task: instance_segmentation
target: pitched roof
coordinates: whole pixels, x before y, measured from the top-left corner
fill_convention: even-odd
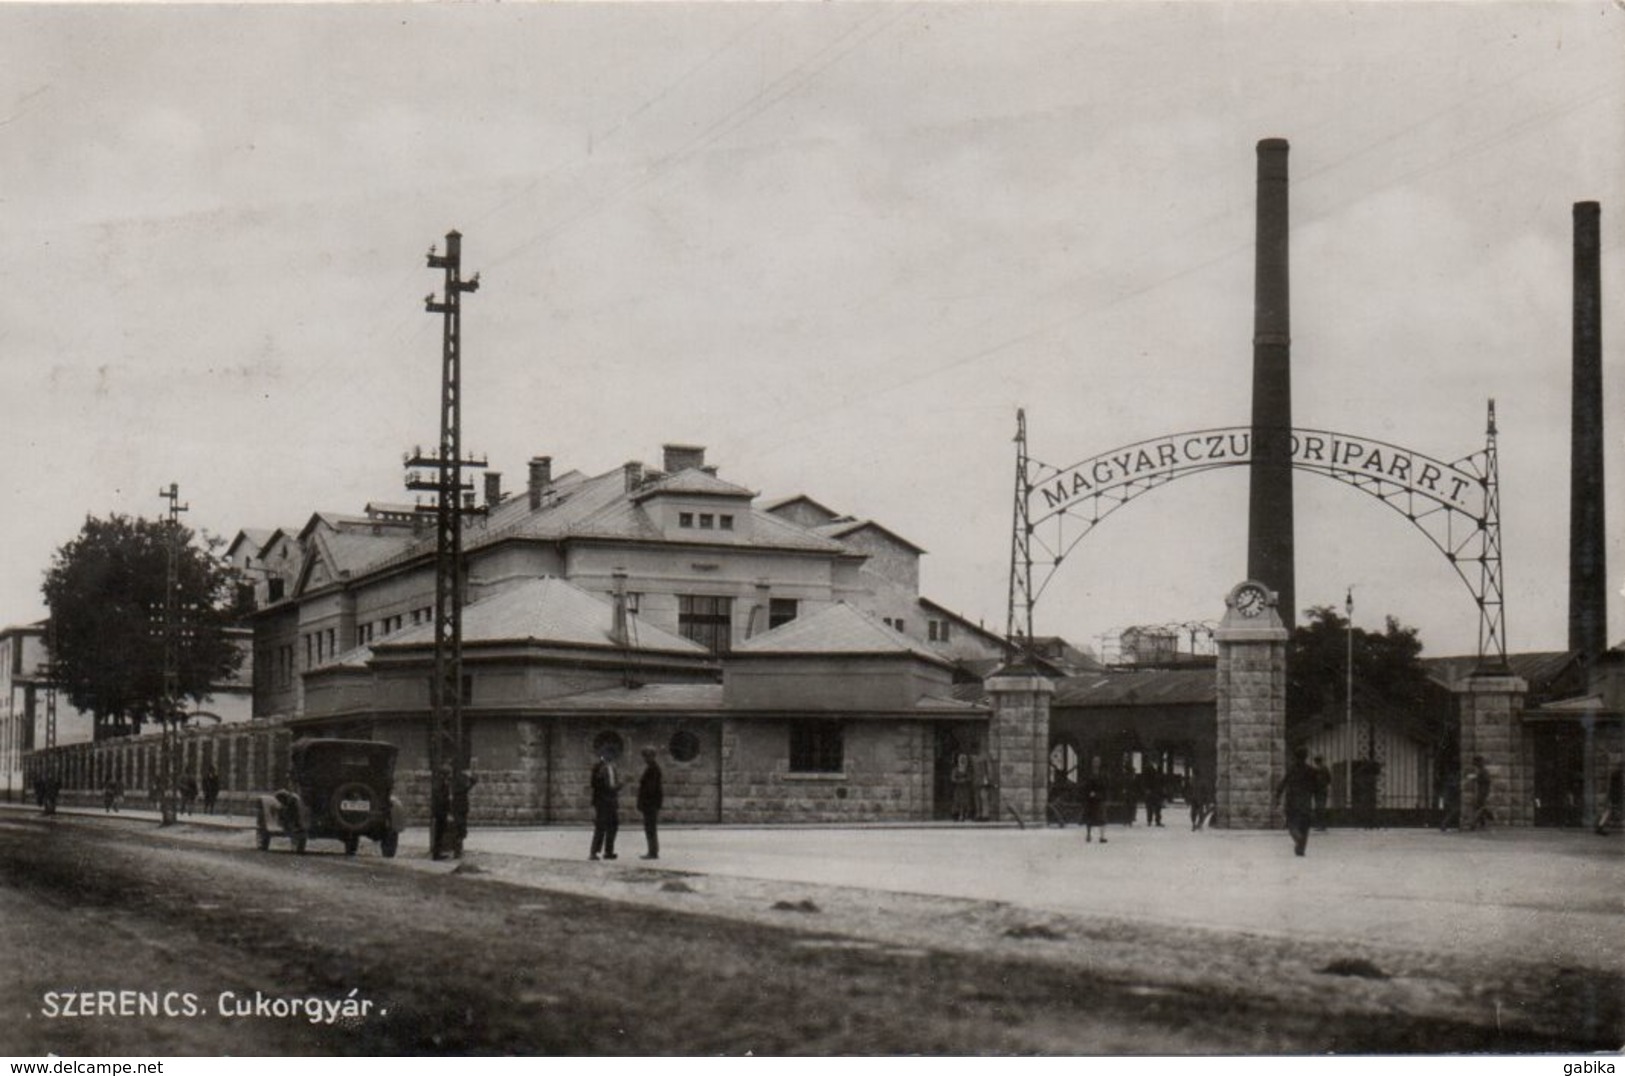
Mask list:
[[[663,477],[639,488],[632,493],[632,500],[640,503],[656,495],[672,493],[690,495],[754,498],[758,493],[732,483],[727,482],[706,471],[696,468],[689,468]]]
[[[622,469],[618,468],[592,478],[574,470],[554,478],[544,489],[541,506],[532,509],[527,491],[510,495],[484,515],[466,522],[463,540],[465,553],[511,539],[554,541],[586,539],[659,542],[667,539],[640,503],[653,493],[670,492],[749,498],[755,493],[692,467],[630,492]],[[363,538],[394,543],[365,546],[357,543],[335,553],[335,571],[348,569],[353,577],[434,554],[437,538],[432,532],[414,535],[401,525],[365,517],[317,512],[302,530],[319,535]],[[751,506],[751,526],[737,529],[723,544],[735,548],[765,548],[851,556],[848,547]],[[383,531],[378,536],[371,533],[374,524]]]
[[[408,533],[387,531],[381,534],[362,532],[340,532],[314,529],[308,539],[309,551],[301,568],[297,589],[302,592],[308,585],[314,567],[318,561],[326,565],[334,581],[359,575],[365,570],[413,546],[419,539]]]
[[[271,528],[241,528],[233,539],[227,550],[228,557],[241,544],[245,542],[253,546],[256,554],[262,549],[276,531]]]
[[[1507,654],[1507,663],[1513,674],[1527,681],[1532,691],[1538,693],[1569,669],[1579,658],[1579,651],[1534,651]],[[1424,668],[1434,679],[1447,686],[1457,683],[1472,675],[1481,663],[1475,654],[1420,659]]]
[[[958,626],[986,637],[989,641],[1002,645],[1005,637],[995,630],[989,629],[968,617],[924,596],[919,596],[918,601],[919,605],[928,611],[950,619]]]
[[[843,539],[863,530],[872,529],[879,532],[895,542],[917,553],[925,553],[926,550],[879,523],[866,519],[840,519],[808,528],[813,533],[838,540]]]
[[[1051,706],[1082,707],[1192,705],[1214,705],[1217,699],[1217,676],[1212,666],[1206,668],[1100,672],[1066,678],[1058,682]]]
[[[824,515],[831,520],[840,518],[841,514],[805,494],[797,494],[772,500],[760,506],[762,510],[772,514],[777,514],[782,510],[796,504],[806,504]]]
[[[523,581],[466,606],[462,614],[463,643],[522,641],[611,648],[618,650],[673,652],[703,656],[711,654],[705,647],[633,617],[629,619],[632,638],[625,646],[613,638],[614,606],[564,580],[554,577],[541,577]],[[374,644],[376,648],[433,644],[435,625],[426,622]]]
[[[551,698],[541,704],[545,707],[558,707],[563,709],[603,711],[646,710],[720,710],[724,707],[722,683],[686,684],[652,683],[636,687],[612,687],[595,689],[567,696]]]
[[[843,601],[823,608],[805,617],[798,617],[772,630],[742,642],[733,648],[734,654],[911,654],[951,668],[951,662],[907,636]]]

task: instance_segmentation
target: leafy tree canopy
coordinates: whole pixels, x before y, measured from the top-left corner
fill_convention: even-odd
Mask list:
[[[168,522],[115,515],[107,519],[87,518],[79,535],[56,551],[42,587],[50,613],[56,680],[74,707],[94,714],[97,737],[137,733],[144,722],[157,720],[187,698],[200,703],[214,685],[234,674],[243,656],[225,633],[232,619],[236,574],[231,567],[195,543],[192,531]],[[175,630],[176,688],[173,700],[165,696],[165,592],[171,546],[176,550]]]
[[[1296,627],[1288,644],[1287,722],[1289,726],[1328,710],[1341,710],[1346,702],[1349,621],[1331,606],[1318,606],[1307,610],[1307,619]],[[1393,616],[1387,616],[1383,633],[1353,628],[1353,677],[1356,699],[1375,698],[1398,709],[1421,715],[1425,711],[1431,683],[1419,659],[1423,648],[1415,628],[1402,626]]]

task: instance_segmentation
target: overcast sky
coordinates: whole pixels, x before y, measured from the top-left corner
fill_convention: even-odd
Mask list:
[[[464,444],[519,487],[530,455],[596,474],[679,441],[705,445],[724,477],[773,497],[799,493],[887,526],[925,547],[924,593],[1003,630],[1009,557],[1015,409],[1026,407],[1032,455],[1057,467],[1163,433],[1248,422],[1256,142],[1290,139],[1294,421],[1391,441],[1449,461],[1483,447],[1487,398],[1500,413],[1507,636],[1512,650],[1565,646],[1573,202],[1602,201],[1611,641],[1625,640],[1625,258],[1625,9],[1601,2],[1520,4],[452,5],[221,8],[0,5],[0,315],[7,519],[0,569],[0,623],[43,616],[39,585],[50,556],[90,515],[162,513],[159,487],[179,482],[189,524],[217,532],[303,523],[312,512],[403,500],[401,453],[437,439],[440,327],[421,302],[440,282],[424,251],[454,227],[484,287],[465,302]],[[1037,607],[1035,629],[1093,645],[1102,632],[1138,623],[1215,618],[1246,565],[1246,475],[1240,468],[1179,481],[1124,508],[1080,545]],[[1362,627],[1391,614],[1420,629],[1429,654],[1472,651],[1478,631],[1472,596],[1422,534],[1371,498],[1321,477],[1297,475],[1297,604],[1339,604],[1351,582]]]

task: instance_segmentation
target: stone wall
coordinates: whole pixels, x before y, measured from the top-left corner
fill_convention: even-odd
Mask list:
[[[1213,825],[1237,829],[1264,829],[1279,826],[1281,815],[1273,805],[1273,791],[1284,770],[1286,672],[1285,661],[1286,632],[1282,629],[1256,629],[1231,639],[1220,638],[1217,672],[1216,814]]]
[[[996,674],[985,681],[985,688],[993,705],[988,748],[997,776],[996,802],[988,807],[988,817],[1001,820],[1010,810],[1027,823],[1046,824],[1048,805],[1050,714],[1053,683],[1042,675],[1013,671]]]
[[[1457,687],[1460,709],[1460,744],[1464,822],[1472,809],[1471,785],[1466,779],[1475,756],[1483,756],[1491,778],[1488,804],[1496,824],[1522,826],[1534,824],[1534,774],[1533,741],[1519,719],[1528,687],[1526,681],[1511,675],[1474,675],[1465,679]]]
[[[933,780],[931,726],[919,721],[852,720],[843,723],[843,769],[837,773],[792,773],[789,768],[789,718],[754,721],[729,720],[722,730],[723,772],[722,820],[729,823],[921,821],[931,818]]]
[[[935,723],[921,720],[853,719],[842,721],[843,768],[835,774],[789,772],[789,718],[726,719],[606,715],[587,718],[482,718],[472,733],[472,768],[478,782],[470,794],[470,822],[475,825],[591,824],[590,776],[599,737],[612,732],[621,741],[621,824],[637,827],[636,789],[643,770],[642,747],[656,747],[666,796],[661,819],[674,823],[748,823],[927,821],[933,816]],[[287,770],[292,733],[282,722],[189,729],[179,737],[184,770],[200,776],[212,764],[222,777],[221,812],[250,815],[255,797],[279,786]],[[106,779],[118,775],[130,806],[148,806],[159,761],[159,735],[64,747],[30,756],[30,772],[48,766],[63,776],[63,803],[98,807]],[[1041,818],[1047,762],[1048,684],[1023,688],[1005,721],[1000,779],[1025,815]],[[413,827],[428,825],[430,776],[423,762],[420,724],[387,723],[348,730],[347,735],[396,742],[402,749],[395,790]]]

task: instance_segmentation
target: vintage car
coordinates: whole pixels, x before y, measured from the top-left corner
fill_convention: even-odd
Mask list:
[[[393,796],[393,780],[397,749],[393,744],[361,740],[303,739],[295,742],[290,749],[290,770],[286,786],[274,794],[259,796],[256,809],[256,837],[259,850],[268,850],[272,837],[288,837],[296,853],[303,853],[308,839],[336,839],[342,841],[346,854],[354,855],[363,836],[378,842],[384,857],[395,856],[400,832],[405,826],[405,815],[400,801]]]

